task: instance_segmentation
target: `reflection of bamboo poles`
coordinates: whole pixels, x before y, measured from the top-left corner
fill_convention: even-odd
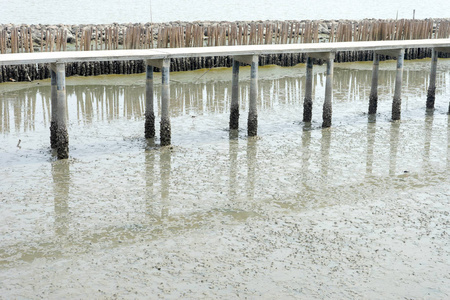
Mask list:
[[[67,86],[67,97],[76,99],[74,121],[80,124],[90,123],[94,120],[114,120],[122,118],[141,119],[144,114],[144,88],[133,86],[102,86],[90,85],[88,89],[84,86]],[[210,113],[228,113],[231,100],[231,93],[229,83],[220,80],[216,81],[209,81],[174,83],[170,85],[172,116],[198,115]],[[0,101],[0,127],[2,131],[13,129],[22,130],[33,130],[34,114],[43,114],[35,119],[44,119],[44,123],[50,122],[50,96],[40,87],[32,87],[26,95],[15,101]],[[281,105],[295,106],[300,107],[303,101],[302,96],[304,92],[305,80],[304,75],[274,79],[260,78],[259,85],[260,97],[258,101],[259,108],[269,109]],[[355,70],[339,69],[339,73],[334,82],[334,102],[339,103],[346,103],[368,98],[372,71],[368,69],[364,70]],[[391,91],[395,81],[395,73],[388,70],[379,70],[379,79],[379,97],[390,98]],[[410,70],[408,77],[408,86],[420,86],[424,84],[424,76],[429,74],[427,70]],[[239,84],[240,106],[245,111],[248,105],[249,81],[245,80]],[[324,85],[325,81],[322,74],[318,72],[313,89]],[[155,88],[154,93],[155,100],[161,98],[161,92],[159,88]],[[437,84],[442,86],[447,78],[438,76]],[[36,103],[35,94],[41,95],[42,99]],[[158,112],[158,100],[155,104],[155,112]]]
[[[0,101],[0,113],[1,117],[0,124],[0,132],[10,132],[10,111],[9,107],[8,102],[4,101]]]

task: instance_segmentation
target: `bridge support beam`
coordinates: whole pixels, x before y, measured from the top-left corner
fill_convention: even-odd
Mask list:
[[[163,59],[147,60],[147,66],[154,66],[161,69],[162,76],[161,97],[161,110],[160,133],[160,142],[161,146],[166,146],[171,144],[171,126],[169,114],[170,88],[170,59],[168,58]]]
[[[374,114],[376,114],[377,110],[378,96],[378,84],[379,62],[379,56],[378,54],[374,52],[373,57],[372,78],[371,85],[371,89],[369,99],[369,106],[368,113],[369,115]]]
[[[65,63],[50,63],[51,75],[51,109],[52,117],[51,115],[50,136],[51,148],[56,149],[58,159],[67,159],[69,151],[68,147],[69,143],[68,133],[66,123],[66,98],[65,75]]]
[[[305,93],[303,109],[303,122],[311,122],[312,118],[312,108],[313,102],[312,97],[313,75],[313,58],[309,56],[307,57],[306,68],[306,80]]]
[[[396,77],[394,94],[392,108],[392,120],[400,120],[401,116],[401,92],[402,86],[403,70],[404,58],[405,50],[401,49],[398,54],[397,59],[397,64]]]
[[[427,95],[426,108],[429,109],[434,109],[435,101],[436,80],[437,64],[438,57],[437,52],[434,48],[432,51],[431,64],[431,68],[429,85]]]
[[[315,52],[313,53],[308,53],[308,58],[315,58],[322,59],[326,60],[326,76],[325,97],[323,107],[322,119],[323,117],[322,127],[325,128],[331,127],[332,119],[332,107],[333,85],[333,76],[335,52]],[[311,80],[312,78],[312,64],[311,66]],[[308,82],[307,85],[308,88]]]
[[[162,72],[162,80],[161,103],[161,113],[160,132],[161,146],[171,145],[171,125],[169,115],[170,88],[170,59],[164,59],[161,70]]]
[[[247,126],[248,136],[256,136],[257,134],[258,121],[257,110],[258,85],[258,55],[250,55],[246,56],[235,56],[234,59],[236,61],[248,64],[251,66],[250,77],[250,91],[249,104],[248,121]]]
[[[155,117],[154,113],[153,82],[153,66],[147,63],[146,66],[146,88],[145,101],[146,105],[145,110],[145,138],[155,138]]]
[[[258,83],[258,56],[254,55],[252,58],[251,68],[250,85],[250,95],[248,121],[248,136],[256,136],[257,134],[258,121],[257,110]]]
[[[391,50],[384,50],[376,51],[375,55],[376,54],[380,54],[398,58],[397,59],[396,76],[394,93],[392,107],[392,121],[400,120],[401,116],[401,91],[402,87],[403,69],[405,49],[393,49]]]
[[[326,58],[327,68],[326,77],[325,98],[323,108],[323,120],[322,127],[324,128],[331,127],[332,119],[332,107],[333,85],[333,75],[334,63],[335,53],[329,53],[327,59]]]
[[[229,124],[230,130],[238,130],[239,126],[239,61],[235,58],[233,59],[232,76],[232,91],[231,95],[230,116],[230,120]]]

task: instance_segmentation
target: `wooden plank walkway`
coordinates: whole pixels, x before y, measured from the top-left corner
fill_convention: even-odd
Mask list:
[[[170,58],[200,57],[215,56],[240,56],[270,54],[295,53],[325,53],[341,51],[383,51],[396,50],[410,48],[438,48],[445,52],[450,51],[450,39],[426,39],[424,40],[406,40],[384,41],[356,42],[322,43],[298,44],[251,45],[231,46],[203,47],[173,48],[155,49],[84,51],[41,52],[37,53],[26,53],[4,54],[0,55],[0,65],[12,65],[42,63],[54,63],[58,62],[62,63],[92,61],[127,60],[161,59]]]

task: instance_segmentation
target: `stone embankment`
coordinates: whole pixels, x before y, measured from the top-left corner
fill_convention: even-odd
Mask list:
[[[403,20],[379,20],[372,19],[359,21],[349,20],[285,21],[219,22],[184,22],[133,24],[83,25],[23,25],[6,24],[0,25],[0,53],[15,53],[53,51],[136,49],[190,47],[233,45],[281,44],[294,43],[393,40],[445,38],[450,37],[450,19]],[[106,74],[129,74],[145,72],[144,61],[115,61],[113,62],[87,62],[66,64],[66,76],[86,76]],[[50,72],[47,64],[34,64],[36,65],[0,66],[0,82],[13,81],[28,81],[49,78]],[[198,58],[172,59],[171,71],[184,71],[216,67],[232,67],[232,57],[203,57]],[[306,61],[306,54],[261,55],[259,65],[275,64],[282,66],[292,66]],[[366,51],[336,53],[336,62],[368,61],[373,60],[373,53]],[[431,49],[407,49],[404,59],[418,59],[431,56]],[[322,63],[319,59],[316,63]]]

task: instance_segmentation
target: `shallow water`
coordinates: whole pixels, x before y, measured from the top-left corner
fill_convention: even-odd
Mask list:
[[[346,297],[390,298],[409,297],[445,298],[450,295],[448,226],[449,222],[450,122],[447,113],[450,96],[450,60],[441,59],[438,64],[436,110],[432,113],[424,112],[430,60],[408,61],[405,65],[401,122],[389,122],[395,76],[395,62],[382,62],[380,66],[379,106],[376,121],[367,118],[372,63],[335,64],[332,129],[321,130],[321,111],[325,87],[324,66],[315,66],[313,120],[311,126],[301,122],[305,75],[305,65],[288,68],[262,67],[259,71],[259,126],[257,139],[246,137],[246,118],[249,87],[249,68],[241,70],[241,118],[239,134],[232,137],[227,130],[231,92],[231,69],[203,70],[171,74],[171,99],[172,147],[159,148],[157,140],[143,139],[144,75],[77,77],[67,79],[70,159],[57,161],[49,146],[50,98],[49,81],[0,85],[0,201],[0,294],[7,298],[60,298],[88,296],[98,298],[131,298],[152,295],[166,298],[233,297],[243,296],[272,298],[276,296],[299,298]],[[154,96],[159,97],[158,84]]]

